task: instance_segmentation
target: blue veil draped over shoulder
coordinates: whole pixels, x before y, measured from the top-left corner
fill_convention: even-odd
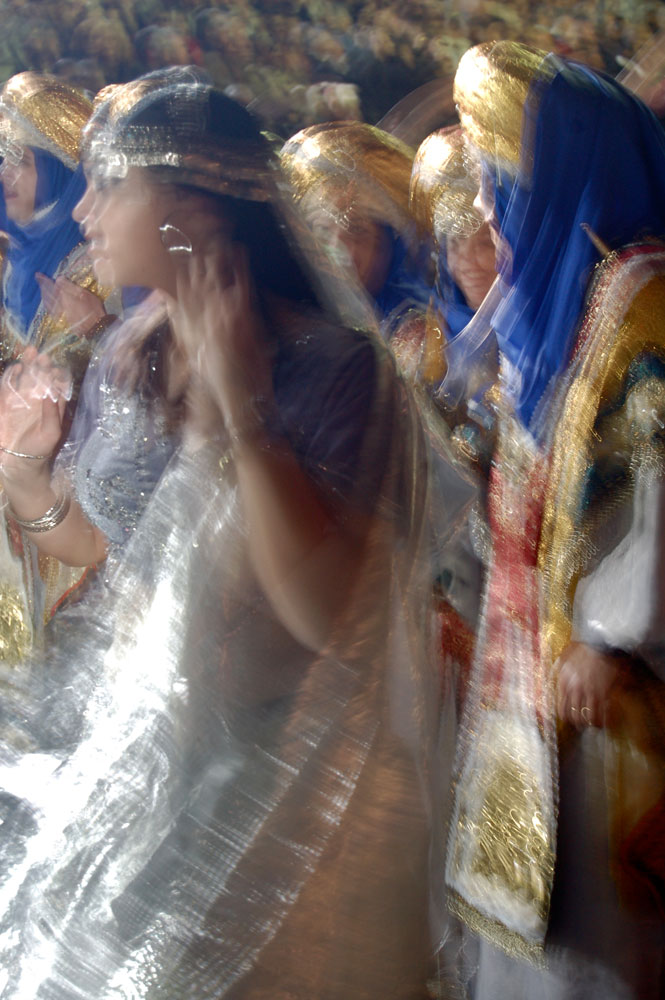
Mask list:
[[[612,79],[578,64],[566,63],[549,54],[544,61],[555,73],[538,75],[531,88],[523,120],[521,162],[516,176],[484,158],[482,179],[494,201],[494,212],[505,250],[499,257],[502,297],[490,320],[500,349],[521,376],[515,399],[516,413],[527,427],[550,381],[564,369],[573,349],[590,274],[600,255],[581,226],[586,223],[612,250],[645,236],[665,236],[665,133],[651,110]]]
[[[79,226],[72,218],[72,211],[85,190],[85,180],[81,166],[72,171],[53,155],[45,150],[31,147],[35,160],[37,179],[34,216],[27,224],[21,225],[11,220],[6,220],[5,227],[10,239],[8,260],[11,268],[4,292],[4,306],[10,313],[20,332],[26,337],[41,300],[41,293],[35,275],[39,271],[53,278],[62,260],[83,240]]]

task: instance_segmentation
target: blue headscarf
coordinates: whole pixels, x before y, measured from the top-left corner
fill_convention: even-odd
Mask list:
[[[41,301],[41,293],[35,277],[37,271],[53,277],[62,261],[83,238],[79,226],[72,218],[73,209],[85,190],[85,180],[81,166],[72,171],[53,155],[39,148],[32,148],[37,174],[35,205],[35,217],[25,225],[7,219],[5,228],[10,238],[9,261],[11,268],[3,305],[11,314],[23,335],[27,334]]]
[[[515,400],[518,416],[527,427],[550,381],[567,366],[582,315],[586,288],[593,265],[599,260],[599,254],[580,225],[585,222],[607,244],[614,249],[647,235],[665,236],[665,133],[650,109],[613,80],[578,64],[564,63],[551,54],[545,60],[556,69],[554,77],[544,75],[535,81],[524,113],[522,163],[516,179],[499,171],[494,163],[484,163],[484,180],[494,193],[494,209],[502,237],[510,249],[498,270],[503,280],[503,299],[491,318],[499,347],[522,376]]]

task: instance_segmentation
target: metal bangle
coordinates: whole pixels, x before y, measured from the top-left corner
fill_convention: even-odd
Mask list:
[[[25,459],[43,461],[51,458],[51,455],[36,455],[20,452],[1,445],[0,446],[0,451],[1,451],[14,457]]]
[[[69,494],[63,493],[47,511],[39,517],[31,520],[22,519],[12,511],[13,517],[20,527],[28,531],[38,533],[46,532],[51,530],[58,526],[66,517],[70,509],[71,501]]]

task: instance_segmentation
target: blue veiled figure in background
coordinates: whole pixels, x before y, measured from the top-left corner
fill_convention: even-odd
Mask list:
[[[482,209],[496,236],[498,281],[479,315],[485,330],[469,325],[459,337],[458,379],[485,334],[497,342],[500,379],[492,400],[497,429],[487,496],[491,546],[475,653],[458,738],[457,779],[446,874],[452,909],[479,938],[479,959],[473,982],[473,1000],[540,997],[544,1000],[657,1000],[664,981],[665,705],[665,562],[662,543],[665,509],[665,134],[649,109],[614,81],[585,67],[510,41],[480,44],[462,57],[454,88],[469,155],[477,158]]]
[[[519,377],[515,387],[517,411],[524,425],[529,425],[552,381],[569,363],[585,301],[588,280],[600,254],[587,233],[586,226],[614,250],[646,234],[665,234],[665,185],[663,181],[665,134],[656,127],[652,111],[608,77],[577,64],[567,64],[551,78],[545,74],[535,82],[524,110],[523,143],[533,149],[533,173],[529,185],[517,182],[514,173],[498,160],[483,160],[480,198],[492,207],[492,223],[499,232],[498,270],[507,293],[491,320],[500,349]]]
[[[71,212],[85,190],[85,181],[79,161],[80,134],[93,108],[85,97],[55,78],[34,73],[20,73],[6,82],[0,94],[0,149],[3,159],[0,171],[2,229],[6,235],[2,249],[2,310],[0,316],[0,363],[4,366],[22,356],[26,349],[40,351],[71,374],[71,400],[68,412],[69,419],[96,338],[115,318],[106,312],[109,290],[102,289],[94,275],[85,240]],[[74,586],[82,574],[49,557],[38,558],[32,543],[6,508],[0,513],[0,576],[7,624],[0,643],[0,662],[16,664],[22,661],[62,596]],[[6,448],[12,442],[0,440],[0,444]]]
[[[441,393],[437,393],[443,409],[454,410],[486,389],[488,380],[493,381],[496,375],[495,358],[488,373],[485,365],[479,366],[479,358],[467,349],[468,336],[460,337],[486,299],[496,277],[495,247],[491,231],[474,204],[478,189],[478,171],[465,152],[464,137],[458,125],[433,132],[420,144],[414,159],[410,185],[410,206],[422,237],[431,248],[436,260],[436,272],[429,314],[429,326],[437,332],[431,337],[428,383],[440,385],[452,360],[457,357],[459,339],[464,343],[464,394],[444,399]]]
[[[42,273],[53,279],[71,252],[83,242],[78,224],[72,219],[71,212],[84,191],[85,183],[81,166],[72,171],[60,160],[45,150],[32,148],[37,177],[33,216],[24,224],[8,216],[5,227],[9,240],[6,262],[7,270],[3,298],[4,307],[9,313],[8,320],[20,335],[29,340],[33,322],[41,301],[41,290],[36,275]],[[15,168],[6,152],[2,171],[3,189],[7,176]]]
[[[3,161],[0,170],[6,240],[3,259],[1,357],[7,362],[28,344],[54,352],[61,362],[76,366],[75,376],[80,379],[89,353],[90,341],[108,321],[103,303],[108,293],[101,290],[94,278],[81,231],[71,212],[84,191],[85,181],[78,161],[81,130],[91,113],[91,104],[81,94],[52,77],[22,72],[6,82],[0,95],[1,126],[0,145]]]

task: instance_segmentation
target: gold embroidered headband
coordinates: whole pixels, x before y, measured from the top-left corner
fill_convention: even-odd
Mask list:
[[[216,136],[207,129],[209,100],[212,88],[195,80],[182,82],[182,76],[172,84],[165,73],[158,78],[145,77],[125,85],[106,87],[95,100],[95,112],[84,134],[84,156],[87,168],[93,178],[123,178],[130,167],[152,168],[164,181],[191,186],[213,193],[254,201],[271,201],[275,197],[276,163],[264,138],[245,139]],[[144,124],[135,120],[138,113],[156,101],[164,102],[168,97],[168,114],[164,124]]]

